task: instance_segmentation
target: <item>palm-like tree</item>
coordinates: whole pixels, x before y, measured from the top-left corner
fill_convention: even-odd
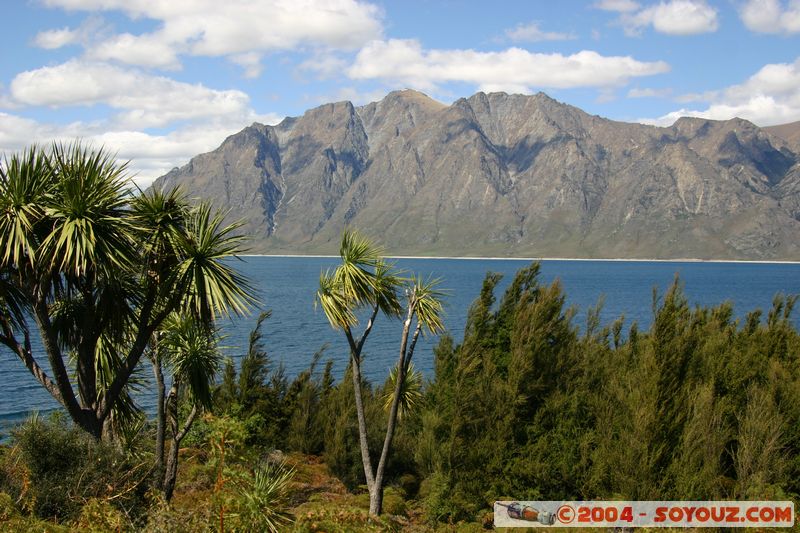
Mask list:
[[[222,360],[218,345],[219,335],[213,324],[205,324],[190,315],[180,316],[174,312],[162,325],[162,336],[157,348],[160,353],[160,359],[171,371],[172,376],[170,391],[163,400],[163,410],[171,432],[171,442],[164,471],[157,471],[155,475],[163,477],[158,484],[162,489],[165,499],[170,501],[175,486],[178,463],[178,454],[180,443],[191,428],[200,409],[211,409],[211,387]],[[181,426],[179,419],[178,402],[182,396],[188,397],[192,409]]]
[[[333,271],[321,274],[317,299],[332,327],[343,331],[349,346],[362,461],[370,499],[370,514],[379,515],[382,509],[384,474],[393,437],[404,387],[418,337],[424,328],[433,333],[442,331],[442,292],[436,289],[437,280],[425,282],[420,278],[404,279],[394,272],[392,266],[382,259],[380,250],[357,231],[344,230],[340,247],[341,264]],[[400,351],[396,368],[395,388],[392,397],[383,447],[377,467],[373,468],[367,437],[366,421],[361,389],[362,377],[361,365],[363,347],[379,313],[392,317],[401,317],[403,310],[398,294],[403,288],[407,301],[401,337]],[[368,309],[369,319],[357,340],[352,329],[358,325],[357,312]]]
[[[127,187],[126,166],[117,164],[111,154],[77,144],[52,146],[49,151],[35,146],[6,160],[0,171],[0,342],[9,347],[42,385],[65,408],[76,424],[99,439],[154,333],[170,313],[181,308],[206,320],[218,314],[243,312],[254,300],[252,287],[223,260],[240,252],[241,237],[234,235],[236,226],[222,226],[222,215],[212,213],[208,204],[191,209],[179,193],[148,192],[135,197]],[[47,373],[31,347],[29,316],[40,332],[51,374]],[[110,353],[112,374],[99,375],[97,362]],[[74,361],[74,379],[67,366],[66,360]]]

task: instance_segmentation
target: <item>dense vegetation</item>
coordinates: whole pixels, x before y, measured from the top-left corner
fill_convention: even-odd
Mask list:
[[[40,518],[101,530],[119,527],[155,531],[246,529],[265,516],[279,527],[301,531],[415,528],[434,529],[462,521],[480,526],[495,499],[797,499],[800,489],[800,339],[789,318],[796,299],[778,296],[765,316],[757,310],[737,321],[730,305],[690,308],[677,280],[668,293],[653,298],[653,323],[647,332],[620,319],[606,326],[599,321],[599,309],[590,310],[586,324],[577,327],[558,282],[546,287],[538,282],[538,264],[521,270],[498,302],[495,290],[500,276],[488,274],[469,314],[462,344],[444,335],[435,350],[435,374],[425,384],[412,370],[406,388],[411,400],[399,421],[387,470],[386,517],[369,520],[351,375],[333,376],[322,348],[306,371],[291,379],[268,357],[269,321],[265,314],[258,321],[238,369],[229,359],[213,392],[213,412],[200,417],[185,439],[175,498],[168,506],[143,483],[151,461],[154,430],[145,426],[128,448],[95,441],[63,422],[31,421],[16,430],[0,458],[0,521],[24,530]],[[380,451],[393,384],[389,378],[382,384],[361,383],[370,450]],[[312,456],[321,457],[329,472],[344,484],[321,478]]]
[[[255,300],[249,282],[222,260],[240,253],[243,236],[234,234],[238,225],[223,225],[224,214],[215,212],[207,201],[192,206],[180,191],[151,190],[134,196],[130,190],[124,164],[119,165],[111,154],[75,143],[44,148],[33,146],[0,162],[0,343],[10,350],[79,427],[98,439],[115,436],[136,417],[128,395],[138,366],[175,313],[212,335],[216,316],[244,313]],[[38,331],[42,349],[34,351],[31,336]],[[157,354],[153,361],[157,375],[163,364]],[[202,372],[189,372],[196,379]],[[185,380],[197,385],[198,379]]]

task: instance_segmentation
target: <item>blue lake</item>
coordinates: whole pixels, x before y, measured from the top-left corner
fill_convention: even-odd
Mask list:
[[[587,310],[603,298],[602,321],[607,324],[624,314],[627,329],[634,320],[643,330],[652,320],[652,291],[655,286],[662,295],[678,274],[692,305],[717,305],[725,301],[733,302],[735,313],[740,317],[757,308],[768,311],[775,294],[800,294],[800,264],[614,261],[574,261],[548,260],[542,262],[541,281],[548,284],[560,278],[569,305],[577,307],[576,325],[583,327]],[[341,377],[347,362],[346,343],[341,333],[332,330],[320,309],[315,309],[314,298],[320,272],[336,265],[336,258],[304,257],[247,257],[236,265],[259,287],[263,308],[274,312],[263,328],[266,347],[274,364],[283,364],[290,377],[307,368],[314,353],[327,343],[324,359],[333,359],[336,375]],[[498,299],[518,269],[530,263],[526,260],[449,259],[399,259],[396,265],[407,272],[442,278],[441,287],[447,291],[445,325],[457,340],[461,340],[468,307],[477,296],[486,272],[497,272],[506,276],[497,291]],[[10,351],[4,348],[0,352],[0,423],[19,420],[32,410],[48,411],[58,407]],[[398,355],[400,322],[380,317],[366,345],[365,374],[374,381],[382,381]],[[252,316],[223,323],[225,354],[236,360],[245,352],[248,336],[257,315],[255,311]],[[432,375],[434,339],[423,339],[418,345],[414,358],[416,367],[428,376]],[[145,390],[139,396],[139,403],[149,411],[153,405],[153,395]],[[146,362],[141,374],[148,379],[153,373]],[[46,366],[46,357],[35,347],[40,363]],[[800,324],[800,312],[794,316],[795,325]]]

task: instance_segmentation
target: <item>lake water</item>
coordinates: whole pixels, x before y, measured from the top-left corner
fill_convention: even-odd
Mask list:
[[[670,286],[676,274],[680,276],[690,303],[694,305],[715,305],[730,300],[738,317],[757,308],[767,311],[776,293],[800,294],[800,264],[615,261],[580,261],[542,260],[541,281],[548,284],[557,278],[561,280],[569,304],[577,308],[576,324],[583,327],[587,310],[604,297],[604,305],[601,315],[604,325],[624,314],[627,329],[635,319],[643,330],[650,325],[652,318],[652,288],[657,287],[661,295]],[[289,377],[308,367],[314,353],[327,343],[324,359],[333,358],[336,376],[341,377],[347,362],[347,346],[342,334],[331,329],[321,309],[315,309],[314,298],[320,272],[337,264],[336,258],[308,257],[247,257],[237,264],[259,289],[263,307],[274,312],[263,328],[267,350],[275,365],[283,363]],[[445,325],[457,340],[461,340],[468,307],[478,294],[485,274],[490,270],[506,276],[497,291],[498,299],[518,269],[529,264],[528,260],[444,259],[399,259],[396,266],[406,271],[441,278],[441,288],[447,290]],[[0,423],[19,420],[32,410],[48,411],[57,407],[55,401],[45,392],[11,352],[4,347],[0,351]],[[382,382],[396,360],[399,343],[400,322],[380,317],[365,347],[365,375],[372,380]],[[224,323],[226,355],[238,360],[246,350],[247,338],[257,315]],[[419,341],[414,359],[416,367],[428,376],[432,375],[434,338]],[[152,411],[153,395],[145,391],[138,399],[144,408]],[[142,375],[149,378],[153,372],[146,362]],[[46,358],[35,348],[40,362],[46,365]],[[794,316],[795,325],[800,324],[800,312]]]

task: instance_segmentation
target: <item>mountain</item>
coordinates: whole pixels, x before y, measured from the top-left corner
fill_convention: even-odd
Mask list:
[[[775,136],[776,136],[788,142],[794,148],[796,152],[800,152],[800,121],[780,125],[765,127],[764,130]]]
[[[479,93],[446,106],[416,91],[393,91],[382,100],[358,108],[349,102],[326,104],[274,126],[255,124],[227,138],[217,150],[199,156],[155,181],[154,187],[182,186],[194,197],[208,198],[235,218],[243,218],[255,253],[333,253],[344,226],[358,227],[381,242],[390,254],[413,255],[746,259],[800,259],[800,151],[791,140],[739,118],[721,122],[687,117],[666,128],[611,121],[558,102],[542,93],[531,96]]]

